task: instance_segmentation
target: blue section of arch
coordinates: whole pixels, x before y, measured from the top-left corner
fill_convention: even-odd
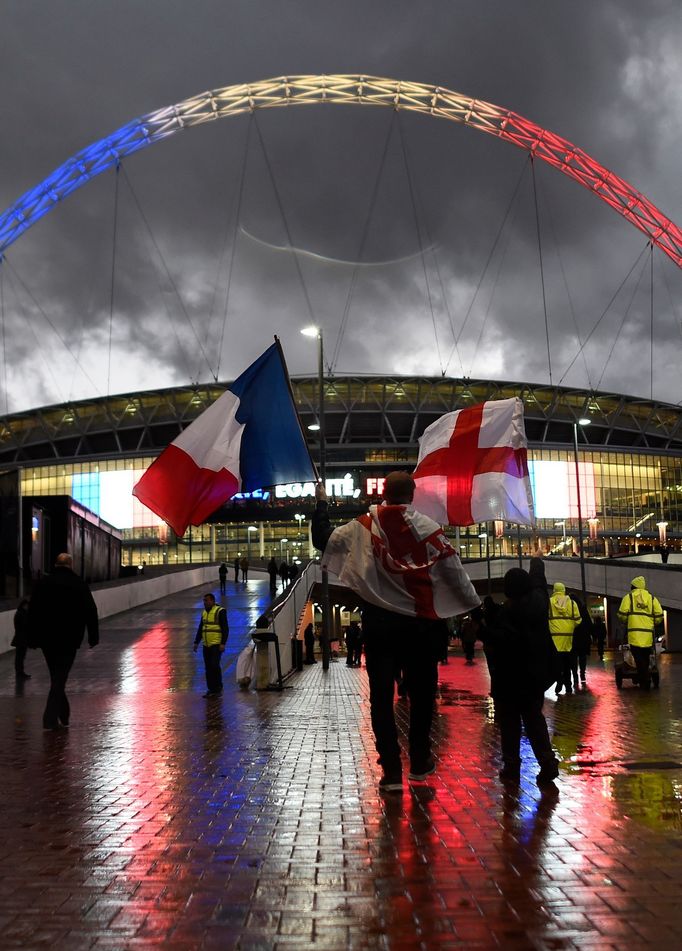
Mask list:
[[[110,135],[92,144],[71,157],[38,185],[26,193],[0,216],[0,260],[3,253],[19,236],[63,199],[97,175],[118,163],[122,158],[150,145],[169,134],[151,125],[160,113],[152,113],[147,116],[133,120]]]

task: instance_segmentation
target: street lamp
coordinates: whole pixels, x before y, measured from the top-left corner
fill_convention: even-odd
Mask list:
[[[319,434],[319,474],[322,485],[326,486],[326,442],[325,419],[324,378],[324,358],[322,329],[316,326],[309,326],[301,329],[301,333],[305,336],[317,338],[318,344],[318,416],[317,423]],[[322,604],[322,634],[321,639],[323,668],[324,672],[329,669],[331,657],[330,642],[330,607],[328,573],[324,565],[321,570]],[[316,424],[312,424],[309,428],[314,429]]]
[[[256,526],[247,526],[247,559],[251,562],[251,533],[259,530]]]
[[[583,529],[581,499],[579,469],[577,436],[578,426],[584,427],[591,424],[590,418],[581,418],[573,424],[574,462],[575,464],[577,497],[579,550],[581,574],[581,581],[583,604],[587,607],[586,591],[585,570],[583,544]]]
[[[283,538],[279,540],[280,548],[280,560],[283,560],[283,545],[289,542],[287,538]]]

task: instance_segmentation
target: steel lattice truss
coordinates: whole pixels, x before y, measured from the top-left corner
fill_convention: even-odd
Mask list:
[[[682,453],[682,408],[612,393],[507,381],[466,380],[436,377],[368,376],[334,376],[325,380],[327,444],[330,462],[352,463],[356,450],[364,460],[367,451],[400,450],[415,461],[418,439],[427,425],[446,412],[489,400],[519,397],[524,401],[526,430],[530,447],[555,446],[573,448],[573,423],[583,416],[591,417],[592,425],[581,433],[586,448],[634,453],[650,452],[679,458]],[[0,466],[14,468],[70,461],[155,456],[225,391],[226,383],[177,387],[91,399],[28,410],[0,418]],[[317,376],[291,378],[294,397],[304,426],[317,418],[319,393]]]
[[[233,85],[201,94],[133,120],[109,136],[94,143],[68,160],[37,186],[25,194],[0,216],[0,254],[34,223],[72,192],[125,157],[183,129],[221,118],[267,108],[328,103],[371,105],[427,114],[469,126],[509,142],[556,168],[588,189],[627,219],[678,265],[682,268],[682,231],[642,194],[567,140],[507,109],[436,86],[361,75],[306,75],[270,79],[250,84]]]

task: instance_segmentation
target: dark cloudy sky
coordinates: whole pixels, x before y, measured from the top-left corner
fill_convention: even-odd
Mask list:
[[[324,329],[326,356],[336,372],[416,373],[547,381],[549,377],[532,179],[522,150],[451,122],[355,106],[259,111],[256,122],[240,116],[192,129],[126,159],[119,177],[116,262],[112,268],[115,173],[107,172],[75,193],[10,247],[4,267],[0,412],[94,395],[236,376],[279,333],[292,373],[315,371],[315,347],[297,332],[312,316]],[[212,88],[288,74],[363,73],[438,85],[502,105],[564,136],[633,184],[679,225],[682,221],[682,22],[679,0],[575,0],[572,4],[539,0],[342,0],[5,0],[0,7],[0,74],[3,88],[0,205],[3,209],[77,151],[137,116]],[[597,198],[540,162],[536,168],[553,381],[649,396],[651,271],[645,237]],[[680,376],[682,273],[658,251],[654,255],[654,398],[682,400]],[[584,354],[567,368],[605,310]],[[362,262],[349,293],[366,225]],[[235,243],[226,322],[227,277]],[[634,269],[610,308],[609,302],[630,270]],[[239,221],[236,212],[246,156]],[[287,250],[288,231],[300,255]]]

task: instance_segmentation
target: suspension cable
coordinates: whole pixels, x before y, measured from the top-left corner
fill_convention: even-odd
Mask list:
[[[543,201],[549,223],[550,232],[556,253],[573,323],[579,345],[582,345],[581,334],[573,301],[566,275],[560,248],[557,238],[555,224],[550,202],[549,202],[546,190],[539,189],[540,196]],[[587,380],[591,390],[594,391],[595,387],[593,385],[591,375],[584,350],[581,354],[585,370]]]
[[[218,360],[215,378],[216,383],[219,378],[220,366],[225,332],[228,318],[231,288],[236,251],[238,232],[241,222],[241,214],[248,158],[250,145],[253,112],[247,126],[247,131],[243,157],[234,226],[226,293],[224,315],[221,331],[218,352]]]
[[[279,209],[289,246],[292,250],[296,269],[311,322],[315,324],[314,313],[306,284],[304,279],[298,254],[293,243],[288,222],[279,190],[277,186],[272,167],[262,134],[256,113],[254,111],[253,120],[258,136],[271,183]]]
[[[544,272],[544,263],[543,259],[541,235],[538,199],[535,170],[533,154],[531,152],[531,164],[536,226],[541,282],[547,353],[549,377],[549,382],[552,386],[552,373],[550,343]]]
[[[9,269],[11,276],[15,279],[54,333],[59,341],[81,371],[88,382],[97,394],[101,396],[101,391],[89,375],[74,352],[64,338],[62,337],[57,328],[35,297],[21,277],[15,267],[10,264],[9,260],[5,257],[5,264]],[[27,321],[33,333],[39,348],[40,344],[31,324]],[[46,364],[54,380],[55,379],[50,368],[50,363],[46,360]],[[57,391],[61,393],[60,386],[56,386]]]
[[[498,259],[498,263],[489,300],[476,343],[470,364],[469,373],[465,375],[469,380],[472,376],[475,363],[488,320],[491,312],[503,266],[511,238],[511,234],[508,234],[503,245]]]
[[[119,181],[120,161],[117,161],[115,168],[114,204],[113,219],[112,252],[111,269],[110,292],[108,357],[107,376],[107,386],[106,392],[109,396],[111,392],[110,386],[112,341],[115,289],[116,258],[117,242],[118,203],[119,189]]]
[[[529,160],[529,156],[527,156],[509,202],[478,281],[463,321],[445,365],[445,373],[446,373],[453,356],[458,343],[461,338],[473,308],[489,266],[507,222],[508,218],[517,196],[521,182],[525,173]]]
[[[166,276],[179,303],[185,319],[194,337],[211,374],[212,370],[209,358],[185,306],[176,284],[172,276],[146,216],[124,165],[121,165],[125,181],[130,191],[138,211],[147,231],[149,237],[161,263]],[[189,363],[184,353],[188,378],[193,382]],[[175,334],[179,347],[180,339],[176,329]],[[170,317],[168,308],[166,310]]]
[[[643,276],[646,266],[646,260],[644,260],[631,294],[628,304],[625,310],[614,339],[607,358],[596,386],[596,389],[599,390],[604,376],[616,346],[625,323],[633,304]]]
[[[641,251],[614,293],[606,307],[583,342],[564,372],[557,385],[562,385],[565,378],[582,352],[585,348],[600,324],[608,312],[623,287],[647,250],[648,243]]]
[[[444,369],[437,329],[436,319],[434,310],[433,301],[421,232],[414,191],[411,172],[408,160],[402,124],[399,118],[398,127],[402,154],[404,163],[415,227],[420,253],[425,284],[434,334],[437,354],[442,376],[444,376]]]
[[[337,366],[342,343],[346,330],[356,286],[360,267],[364,253],[370,225],[372,220],[378,195],[380,182],[382,178],[396,116],[396,110],[392,110],[377,173],[375,178],[368,208],[363,227],[358,253],[356,257],[336,340],[329,369],[333,373]]]

